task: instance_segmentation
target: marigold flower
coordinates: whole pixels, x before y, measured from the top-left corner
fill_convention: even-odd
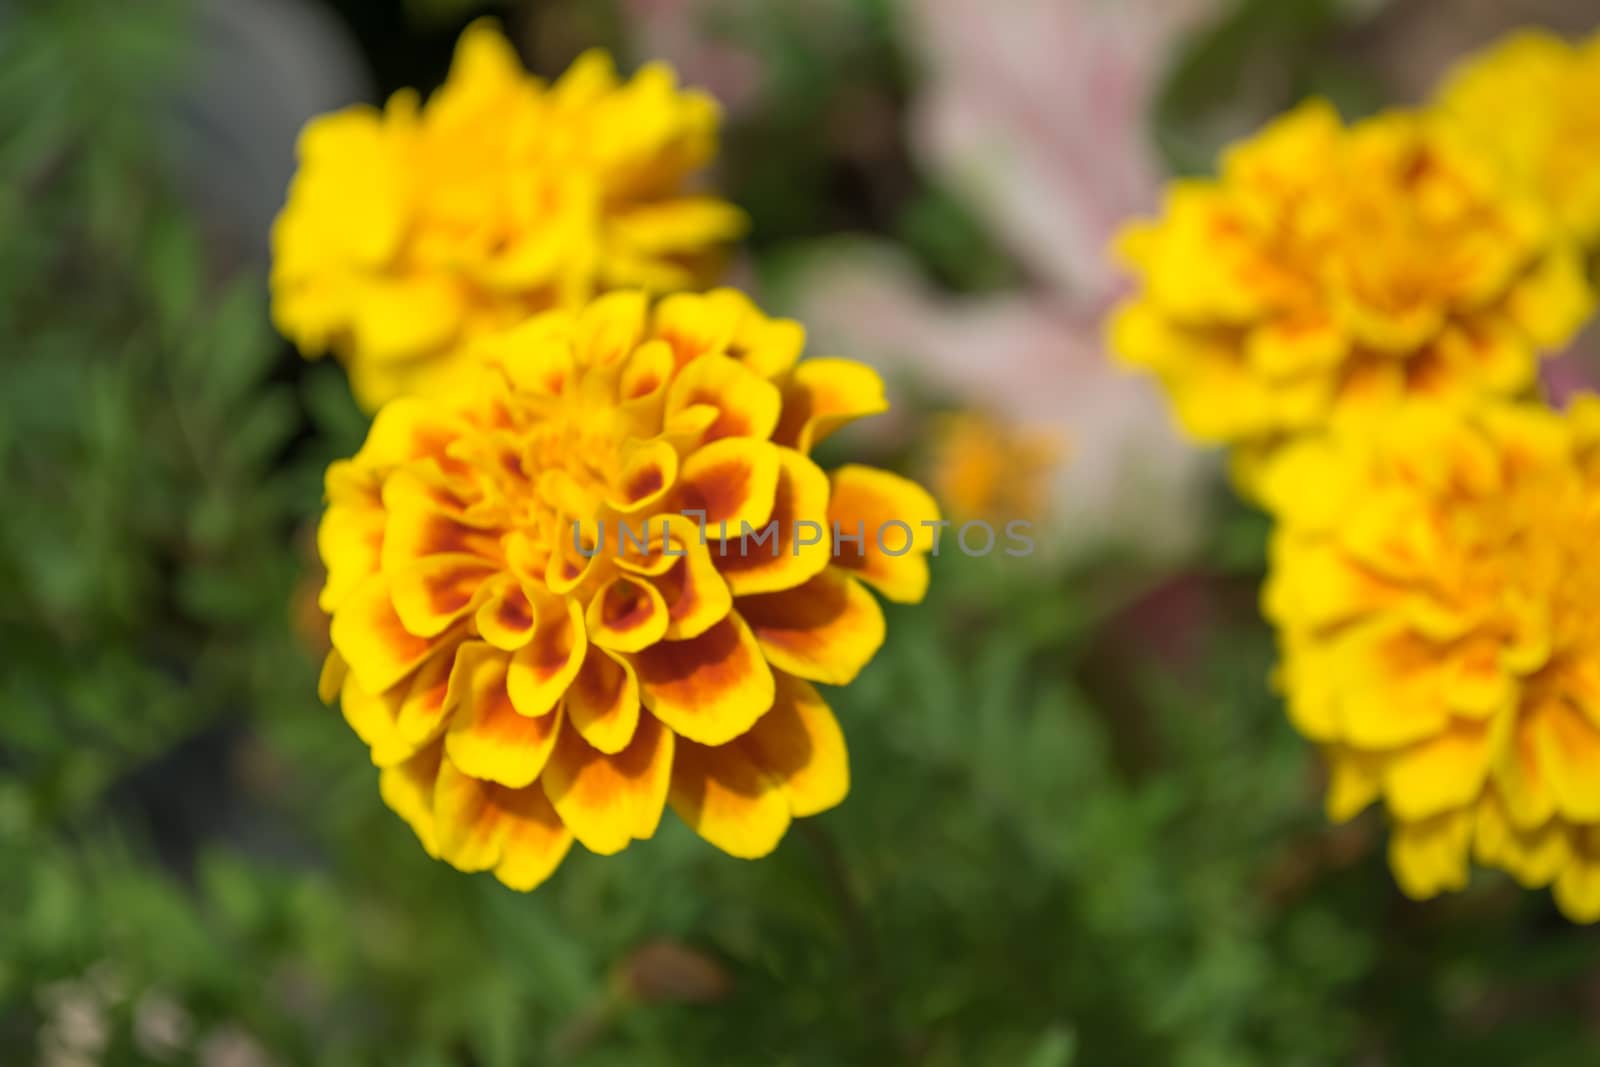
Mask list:
[[[882,383],[870,369],[845,359],[799,359],[804,336],[796,322],[767,319],[737,292],[669,296],[652,311],[643,292],[609,293],[580,311],[555,310],[481,343],[471,384],[441,399],[399,398],[381,409],[359,454],[330,468],[319,545],[329,573],[321,603],[331,614],[332,649],[321,681],[381,768],[381,795],[414,829],[429,852],[464,870],[492,869],[505,884],[527,890],[547,878],[574,840],[604,855],[653,835],[666,802],[712,844],[736,856],[759,857],[774,848],[792,820],[837,805],[849,787],[841,729],[813,683],[847,685],[883,642],[885,619],[867,584],[895,602],[921,599],[938,511],[925,491],[895,474],[855,465],[824,473],[809,456],[813,446],[845,422],[884,410]]]
[[[1010,425],[975,411],[946,414],[936,425],[935,449],[930,479],[936,496],[954,522],[984,521],[1039,520],[1047,513],[1054,474],[1062,461],[1065,448],[1059,434],[1044,429]]]
[[[1127,228],[1118,246],[1143,288],[1119,310],[1112,327],[1112,345],[1123,362],[1158,375],[1186,432],[1200,440],[1245,446],[1235,457],[1247,468],[1287,438],[1391,406],[1405,398],[1518,394],[1533,383],[1538,353],[1564,345],[1590,312],[1591,298],[1579,257],[1537,203],[1509,184],[1495,163],[1439,117],[1396,112],[1345,128],[1330,105],[1310,102],[1225,154],[1220,180],[1180,180],[1169,187],[1164,217]]]
[[[1436,101],[1480,143],[1499,151],[1517,179],[1554,210],[1561,223],[1585,245],[1600,243],[1600,170],[1594,163],[1600,155],[1600,33],[1577,45],[1545,31],[1522,31],[1509,36],[1493,48],[1463,63],[1445,79]]]
[[[300,167],[273,232],[272,306],[277,326],[310,357],[332,351],[347,363],[356,398],[370,410],[397,394],[435,391],[450,380],[474,337],[517,323],[540,309],[579,306],[599,291],[634,287],[663,292],[701,287],[714,279],[728,242],[743,230],[745,216],[724,201],[690,193],[687,179],[715,155],[718,107],[708,95],[677,89],[671,68],[653,63],[621,83],[607,54],[591,50],[549,88],[525,73],[510,45],[491,21],[479,21],[464,31],[447,81],[423,106],[414,90],[394,94],[383,111],[358,106],[312,120],[299,139]]]
[[[1499,402],[1464,411],[1431,404],[1368,428],[1298,443],[1285,451],[1262,481],[1264,500],[1278,518],[1263,609],[1279,630],[1282,664],[1279,678],[1294,725],[1323,749],[1329,768],[1328,813],[1342,822],[1381,797],[1393,822],[1389,859],[1402,890],[1419,899],[1466,884],[1469,859],[1507,870],[1528,887],[1551,885],[1561,910],[1577,922],[1600,920],[1600,613],[1600,556],[1600,401],[1590,396],[1563,413]]]

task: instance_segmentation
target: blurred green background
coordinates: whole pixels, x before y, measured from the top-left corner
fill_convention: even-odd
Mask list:
[[[1402,899],[1385,869],[1381,819],[1326,826],[1314,753],[1290,729],[1269,686],[1273,640],[1256,612],[1266,528],[1104,363],[1096,321],[1118,284],[1096,251],[1118,218],[1151,205],[1161,173],[1204,171],[1218,146],[1312,91],[1354,114],[1420,97],[1449,61],[1519,23],[1579,31],[1600,21],[1587,2],[1295,0],[634,0],[487,4],[454,0],[0,0],[0,710],[0,1065],[522,1065],[1244,1065],[1579,1064],[1600,1058],[1600,939],[1497,874],[1425,907]],[[851,746],[854,792],[843,807],[797,827],[771,859],[751,864],[715,852],[669,815],[658,838],[607,860],[578,851],[531,897],[432,862],[380,800],[363,746],[313,692],[325,626],[315,609],[314,527],[325,463],[355,450],[366,427],[335,364],[302,362],[266,321],[266,233],[292,168],[293,133],[311,113],[442,80],[456,33],[479,14],[499,14],[533,70],[553,76],[587,45],[606,44],[630,67],[659,54],[723,99],[729,113],[717,183],[755,219],[736,277],[772,309],[804,314],[819,340],[881,363],[902,400],[890,424],[849,447],[940,482],[942,413],[974,410],[999,427],[1037,423],[1044,395],[1072,454],[1040,515],[1044,551],[1029,561],[943,558],[927,605],[891,611],[889,643],[856,685],[832,695]],[[1581,348],[1562,373],[1590,373]]]

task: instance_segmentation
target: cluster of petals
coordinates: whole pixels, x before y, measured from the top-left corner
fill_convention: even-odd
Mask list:
[[[318,545],[328,573],[320,604],[333,615],[322,689],[372,751],[384,800],[411,825],[429,852],[463,870],[491,870],[507,885],[528,890],[550,875],[574,841],[607,855],[654,834],[666,804],[706,840],[735,856],[758,857],[774,849],[792,820],[837,805],[849,788],[841,727],[815,684],[847,685],[883,643],[885,615],[867,585],[895,602],[922,598],[939,514],[927,492],[896,474],[853,464],[826,473],[812,458],[813,446],[848,421],[884,410],[883,383],[864,365],[838,358],[800,358],[805,337],[796,322],[768,318],[731,289],[650,300],[636,290],[603,295],[582,309],[549,311],[480,342],[458,388],[439,398],[400,398],[381,409],[359,454],[330,468]]]
[[[1117,249],[1137,277],[1138,291],[1116,312],[1110,332],[1120,361],[1159,377],[1181,426],[1195,439],[1235,446],[1247,489],[1258,461],[1287,440],[1391,408],[1410,399],[1515,396],[1533,383],[1540,354],[1566,343],[1590,313],[1592,300],[1578,251],[1540,202],[1507,177],[1505,168],[1441,114],[1395,112],[1346,126],[1329,105],[1312,101],[1225,153],[1218,178],[1174,181],[1159,219],[1129,225]]]
[[[539,310],[580,305],[601,291],[631,287],[663,292],[702,287],[712,281],[746,220],[732,204],[692,191],[690,179],[715,155],[719,110],[705,94],[678,89],[671,69],[654,63],[621,82],[608,55],[590,51],[549,87],[525,72],[511,46],[492,22],[478,22],[463,33],[447,82],[423,104],[414,91],[397,92],[382,110],[360,105],[312,120],[300,137],[298,170],[273,232],[273,315],[279,329],[311,357],[331,351],[346,363],[357,399],[370,411],[396,395],[430,392],[449,383],[476,337],[516,324]]]
[[[1553,210],[1561,224],[1587,248],[1600,244],[1600,169],[1594,162],[1600,155],[1600,33],[1575,44],[1546,31],[1530,30],[1515,33],[1496,46],[1464,63],[1446,79],[1435,101],[1480,144],[1498,152],[1517,180]]]
[[[1361,429],[1289,445],[1262,481],[1263,498],[1277,520],[1263,607],[1278,629],[1282,656],[1279,678],[1295,726],[1322,748],[1329,770],[1328,813],[1342,821],[1380,799],[1392,822],[1390,862],[1401,889],[1418,899],[1466,885],[1471,861],[1506,870],[1528,887],[1552,886],[1557,903],[1574,921],[1600,920],[1600,574],[1600,400],[1588,396],[1564,413],[1505,403],[1481,403],[1466,409],[1425,403]]]

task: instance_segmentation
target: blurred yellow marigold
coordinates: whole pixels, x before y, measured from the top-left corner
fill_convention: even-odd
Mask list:
[[[1406,410],[1377,426],[1300,443],[1287,449],[1263,480],[1263,499],[1279,520],[1263,607],[1280,632],[1281,680],[1295,726],[1323,748],[1330,770],[1328,811],[1343,821],[1381,797],[1393,821],[1390,862],[1404,892],[1419,898],[1465,885],[1470,854],[1486,865],[1506,869],[1530,888],[1550,884],[1564,913],[1581,922],[1600,918],[1600,591],[1600,402],[1584,397],[1567,414],[1497,402],[1466,411],[1436,404]]]
[[[700,287],[714,280],[729,241],[743,232],[745,216],[724,201],[690,193],[687,179],[714,156],[719,112],[714,100],[698,92],[677,90],[672,70],[653,63],[621,83],[607,54],[587,52],[551,87],[525,73],[510,45],[491,21],[479,21],[462,34],[448,80],[423,106],[414,90],[395,94],[382,112],[362,105],[312,120],[299,139],[300,166],[273,232],[273,314],[278,327],[310,357],[331,350],[346,362],[357,398],[369,411],[395,395],[432,392],[450,380],[472,339],[552,307],[575,307],[604,289],[638,288],[661,292]]]
[[[1600,33],[1576,45],[1545,31],[1521,31],[1463,64],[1446,79],[1436,101],[1480,143],[1499,151],[1518,179],[1554,210],[1563,226],[1588,246],[1600,243],[1600,98]]]
[[[1066,450],[1059,434],[1047,430],[1012,425],[973,410],[945,415],[936,424],[931,480],[935,495],[954,522],[985,521],[1002,523],[1017,519],[1035,521],[1043,518],[1048,508],[1053,479]]]
[[[463,870],[492,869],[505,884],[527,890],[549,876],[573,840],[606,855],[654,833],[665,802],[709,842],[736,856],[759,857],[774,848],[792,820],[838,804],[849,784],[840,726],[812,683],[848,684],[882,644],[885,618],[865,584],[897,602],[923,597],[938,510],[921,488],[888,472],[850,465],[826,474],[808,457],[813,445],[847,421],[884,410],[882,383],[867,367],[844,359],[799,359],[804,333],[795,322],[767,319],[735,291],[669,296],[652,311],[643,292],[609,293],[580,311],[554,310],[482,342],[466,387],[431,401],[401,397],[382,408],[360,453],[330,467],[319,545],[329,573],[321,604],[332,613],[330,653],[321,683],[381,766],[381,793],[433,853]]]
[[[1235,457],[1247,465],[1289,437],[1392,405],[1409,396],[1513,395],[1532,385],[1539,351],[1563,345],[1590,313],[1591,297],[1578,256],[1538,204],[1508,184],[1488,153],[1471,148],[1440,118],[1396,112],[1346,128],[1328,104],[1306,104],[1224,155],[1220,179],[1173,182],[1160,221],[1133,224],[1120,237],[1119,248],[1142,287],[1115,315],[1111,343],[1123,362],[1158,375],[1186,432],[1201,440],[1246,447]]]

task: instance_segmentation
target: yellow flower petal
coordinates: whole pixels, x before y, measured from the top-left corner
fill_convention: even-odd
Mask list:
[[[885,638],[885,621],[879,604],[857,581],[838,569],[828,569],[798,588],[738,599],[737,608],[752,630],[766,659],[779,670],[814,681],[835,685],[848,685],[875,654]]]
[[[674,355],[676,366],[681,368],[704,355],[724,352],[734,338],[742,310],[736,303],[685,294],[674,294],[663,299],[656,307],[652,323],[652,334],[669,345]]]
[[[591,645],[582,668],[567,693],[566,704],[568,720],[591,746],[604,753],[614,754],[623,750],[632,739],[640,720],[640,698],[637,678],[632,666],[623,658]]]
[[[747,731],[759,717],[772,707],[775,693],[773,675],[746,623],[734,613],[699,636],[688,640],[661,642],[633,656],[644,706],[678,735],[706,744],[725,744]]]
[[[555,707],[581,668],[587,650],[587,641],[582,611],[576,601],[568,600],[540,613],[540,622],[533,641],[512,656],[507,677],[507,688],[516,710],[523,715],[538,716],[546,714]]]
[[[429,855],[438,858],[439,849],[434,808],[435,785],[439,774],[442,756],[442,744],[434,744],[401,763],[386,768],[380,773],[379,785],[381,800],[410,826]]]
[[[330,630],[331,642],[367,692],[381,692],[398,682],[437,649],[434,641],[408,633],[394,609],[388,580],[382,573],[374,573],[357,586],[333,615]]]
[[[703,523],[708,537],[721,539],[740,536],[746,526],[758,529],[770,520],[774,506],[781,463],[778,449],[769,443],[738,438],[723,438],[695,451],[682,464],[674,512],[697,512],[697,521]]]
[[[779,591],[801,585],[828,567],[832,554],[832,533],[827,517],[830,486],[827,476],[809,458],[791,449],[779,449],[780,467],[772,514],[767,526],[742,538],[713,546],[715,565],[734,596]]]
[[[668,605],[660,592],[646,580],[622,574],[602,585],[590,602],[586,615],[589,641],[603,648],[620,652],[636,652],[663,639],[669,626]]]
[[[435,637],[482,603],[491,590],[488,580],[496,574],[495,564],[475,556],[459,555],[431,556],[389,573],[391,595],[395,611],[408,633],[425,638]]]
[[[1488,773],[1491,731],[1488,726],[1457,722],[1445,731],[1407,747],[1388,761],[1384,774],[1385,794],[1395,817],[1405,820],[1422,820],[1456,808],[1469,806],[1482,789]]]
[[[559,706],[554,713],[533,717],[518,713],[507,690],[508,655],[487,645],[474,643],[462,646],[450,679],[453,705],[460,709],[450,721],[445,750],[452,765],[471,777],[513,788],[525,787],[536,780],[548,760],[563,719]]]
[[[415,750],[440,735],[448,727],[451,707],[449,682],[452,671],[453,656],[447,654],[430,657],[411,677],[400,702],[395,720],[396,733],[404,744]]]
[[[678,641],[698,637],[728,616],[733,604],[732,592],[716,567],[707,544],[701,542],[694,529],[673,525],[674,537],[670,551],[677,556],[667,568],[652,577],[653,584],[663,597],[668,609],[668,623],[665,633],[667,640]],[[662,556],[664,563],[672,557]]]
[[[606,502],[612,509],[624,515],[647,512],[660,502],[676,483],[679,461],[678,452],[666,440],[657,440],[640,444],[628,457]]]
[[[508,887],[523,892],[531,891],[546,880],[559,865],[569,849],[573,838],[539,786],[532,786],[519,790],[497,792],[496,799],[507,827],[501,846],[500,860],[493,870],[496,878]]]
[[[823,358],[803,361],[794,371],[783,391],[783,414],[773,440],[807,454],[820,442],[847,423],[886,411],[888,407],[881,378],[870,367],[848,360]]]
[[[717,419],[706,429],[702,442],[707,443],[730,437],[768,439],[777,426],[783,402],[778,387],[726,355],[710,354],[692,360],[674,380],[666,396],[665,416],[670,426],[675,415],[695,405],[708,405],[717,411]]]
[[[433,798],[435,830],[439,856],[463,872],[493,870],[498,878],[513,889],[530,890],[549,877],[569,849],[573,835],[559,821],[539,785],[514,790],[462,774],[447,757],[440,765]]]
[[[1382,795],[1382,781],[1383,761],[1381,757],[1343,746],[1334,745],[1325,748],[1329,777],[1326,805],[1328,817],[1335,822],[1345,822],[1353,818]]]
[[[1572,855],[1569,832],[1561,822],[1551,821],[1534,830],[1519,829],[1511,823],[1499,799],[1491,794],[1478,806],[1475,829],[1474,852],[1478,862],[1509,871],[1526,889],[1548,886],[1569,863]]]
[[[563,729],[542,780],[546,794],[572,835],[589,850],[606,856],[623,850],[633,839],[649,839],[655,831],[665,804],[674,756],[675,735],[650,716],[642,716],[629,744],[616,755],[606,754],[590,746],[575,729]]]
[[[1444,814],[1425,821],[1399,823],[1392,829],[1389,847],[1389,860],[1397,882],[1404,893],[1414,899],[1426,899],[1444,891],[1464,888],[1468,880],[1468,854],[1474,828],[1470,813],[1457,811]]]
[[[520,583],[512,576],[502,575],[500,580],[489,589],[475,615],[474,622],[479,633],[488,644],[504,651],[515,651],[527,645],[534,638],[537,628],[537,617],[533,607]]]
[[[930,495],[917,484],[890,472],[850,464],[832,473],[831,494],[828,513],[838,541],[833,563],[851,571],[890,600],[903,603],[916,603],[925,595],[928,582],[927,554],[933,550],[940,510]],[[860,541],[846,542],[844,537],[859,537]]]
[[[843,734],[832,712],[813,686],[802,680],[778,672],[774,705],[737,743],[769,778],[782,782],[794,817],[814,815],[840,804],[849,792],[849,767]]]
[[[389,767],[407,760],[416,754],[418,746],[407,743],[400,733],[397,725],[401,704],[406,694],[405,686],[396,686],[388,691],[374,694],[364,688],[354,674],[347,673],[340,688],[339,698],[341,713],[346,722],[362,741],[369,746],[371,759],[376,766]]]
[[[709,747],[687,740],[680,740],[673,767],[669,800],[677,815],[705,840],[731,855],[752,860],[770,853],[781,840],[791,821],[791,807],[782,781],[761,768],[739,744]]]
[[[348,675],[348,666],[336,651],[329,651],[325,657],[318,683],[318,696],[324,703],[331,704],[336,698]]]
[[[1539,709],[1532,716],[1528,727],[1540,767],[1547,779],[1559,813],[1570,821],[1588,824],[1600,823],[1600,733],[1580,712],[1563,703],[1552,703]]]
[[[1590,924],[1600,920],[1600,862],[1584,854],[1568,862],[1556,879],[1553,890],[1555,899],[1562,912],[1571,920],[1579,923]]]

